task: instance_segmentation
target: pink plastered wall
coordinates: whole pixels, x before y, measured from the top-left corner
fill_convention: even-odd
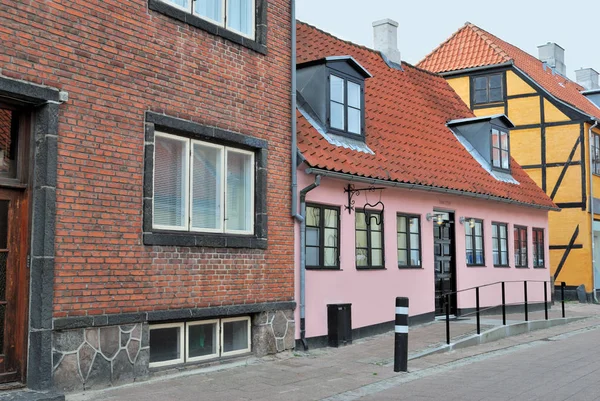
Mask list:
[[[506,280],[506,303],[523,303],[523,280],[536,281],[550,281],[549,268],[533,269],[532,227],[543,228],[547,239],[548,222],[547,211],[488,200],[414,190],[389,188],[382,191],[381,200],[385,205],[384,218],[385,270],[356,270],[355,265],[355,214],[344,210],[348,200],[344,188],[349,182],[323,177],[320,186],[307,194],[307,202],[338,206],[341,212],[340,243],[340,270],[330,271],[306,270],[306,338],[327,335],[327,304],[352,303],[352,329],[394,320],[395,297],[400,296],[408,297],[410,301],[409,314],[415,316],[434,312],[434,270],[433,223],[424,217],[435,209],[455,212],[456,281],[458,290]],[[396,213],[421,214],[422,269],[398,269],[397,264],[397,236]],[[464,226],[458,222],[460,216],[484,219],[484,242],[486,267],[466,267]],[[509,268],[494,268],[492,258],[491,225],[493,221],[508,223]],[[513,224],[528,226],[528,258],[529,268],[521,269],[514,268]],[[480,301],[482,306],[500,304],[500,284],[480,289]],[[528,286],[528,302],[543,302],[543,284],[531,282]],[[300,265],[299,232],[300,224],[296,223],[296,301],[300,301],[299,269]],[[459,294],[457,306],[461,309],[475,307],[475,291]],[[360,208],[368,201],[373,204],[381,198],[378,192],[363,193],[355,197],[355,207]],[[301,166],[298,173],[298,191],[314,182],[314,176],[306,174]],[[547,240],[544,260],[549,261]],[[368,184],[355,183],[356,187],[368,187]],[[299,304],[296,310],[296,318],[299,322]],[[295,337],[299,338],[299,324]]]

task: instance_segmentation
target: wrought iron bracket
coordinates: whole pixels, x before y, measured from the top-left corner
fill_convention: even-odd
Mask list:
[[[362,192],[373,192],[377,190],[383,190],[386,188],[380,187],[374,187],[356,188],[353,184],[349,184],[344,190],[348,197],[348,205],[344,206],[346,211],[347,209],[350,215],[354,209],[355,201],[353,198],[358,195]]]

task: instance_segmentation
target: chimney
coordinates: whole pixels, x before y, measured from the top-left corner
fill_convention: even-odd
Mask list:
[[[599,80],[599,73],[591,68],[582,68],[575,71],[576,77],[576,82],[587,90],[600,89]]]
[[[566,67],[564,61],[564,49],[560,46],[555,43],[548,42],[548,43],[544,45],[538,46],[539,56],[539,60],[546,63],[550,67],[556,72],[566,77]]]
[[[398,23],[390,19],[384,19],[372,23],[374,38],[374,48],[384,54],[388,59],[390,61],[394,63],[401,64],[401,55],[397,43],[398,32],[397,34]]]

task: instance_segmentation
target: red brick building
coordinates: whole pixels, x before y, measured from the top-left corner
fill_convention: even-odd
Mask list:
[[[168,366],[199,363],[252,352],[263,355],[292,347],[294,342],[293,299],[293,224],[290,213],[291,6],[284,0],[193,1],[189,0],[111,0],[20,2],[0,0],[0,131],[1,135],[0,205],[0,383],[24,383],[32,390],[74,391],[132,381]]]

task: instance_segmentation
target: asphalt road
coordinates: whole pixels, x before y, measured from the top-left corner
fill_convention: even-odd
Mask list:
[[[567,334],[503,350],[459,360],[436,368],[426,369],[388,383],[381,383],[379,388],[374,387],[363,393],[363,397],[348,393],[335,396],[337,400],[359,399],[364,400],[409,400],[413,401],[440,400],[446,401],[459,400],[463,401],[538,400],[552,401],[565,400],[581,401],[590,400],[600,400],[600,330],[596,329],[577,334]]]

